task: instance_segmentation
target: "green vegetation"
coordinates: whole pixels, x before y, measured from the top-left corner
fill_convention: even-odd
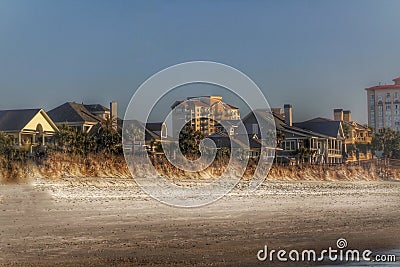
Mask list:
[[[400,159],[400,132],[394,131],[390,129],[386,128],[379,133],[374,136],[372,140],[372,147],[374,151],[382,151],[383,153],[383,157],[389,159],[389,158],[396,159]]]
[[[305,162],[305,159],[309,158],[315,155],[316,151],[312,151],[311,149],[303,147],[300,147],[300,148],[293,152],[293,155],[297,157],[300,164]]]
[[[85,156],[92,153],[101,153],[114,154],[118,155],[122,154],[122,141],[121,134],[117,131],[105,124],[99,129],[98,133],[94,134],[85,133],[65,126],[60,128],[58,133],[54,137],[54,143],[49,147],[51,151],[52,150],[59,152]]]
[[[190,124],[186,124],[181,131],[179,135],[179,143],[180,151],[181,149],[183,155],[187,157],[191,157],[198,158],[200,155],[199,145],[201,140],[204,139],[204,135],[200,132],[195,130]]]
[[[21,161],[26,159],[28,155],[28,153],[24,151],[22,151],[18,149],[14,146],[14,142],[13,138],[1,132],[0,133],[0,155],[4,160],[13,161]]]
[[[46,147],[34,147],[32,153],[16,146],[12,137],[0,132],[0,179],[11,182],[16,182],[25,177],[29,176],[33,170],[33,166],[38,166],[50,175],[60,169],[69,170],[73,166],[91,175],[95,175],[100,173],[99,169],[100,163],[104,166],[117,166],[122,170],[120,164],[125,162],[119,158],[122,154],[122,141],[120,133],[107,125],[101,125],[95,134],[90,134],[67,127],[61,127],[59,132],[48,142]]]

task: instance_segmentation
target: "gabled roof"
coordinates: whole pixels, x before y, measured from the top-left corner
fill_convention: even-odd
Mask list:
[[[349,122],[347,121],[342,121],[342,123],[351,127],[364,130],[372,131],[373,130],[368,127],[369,126],[362,125],[354,121]]]
[[[48,112],[48,114],[53,121],[57,123],[70,122],[82,122],[97,123],[101,122],[101,119],[91,113],[83,104],[79,104],[74,102],[68,102]]]
[[[341,133],[341,122],[319,117],[310,120],[298,123],[294,123],[293,125],[299,128],[310,130],[310,131],[320,133],[331,137],[336,138],[340,137]]]
[[[246,148],[248,147],[253,148],[257,148],[257,149],[261,148],[261,144],[260,140],[254,138],[254,136],[245,134],[230,136],[225,133],[218,132],[212,134],[206,137],[214,141],[217,148],[221,148],[223,147],[228,148],[232,147],[233,148]],[[245,144],[247,143],[248,145]]]
[[[294,126],[296,125],[291,126],[286,123],[280,114],[276,114],[275,112],[271,112],[265,109],[257,109],[252,112],[251,112],[243,118],[243,120],[244,124],[246,120],[255,113],[256,113],[259,119],[265,120],[266,123],[271,123],[272,118],[273,118],[276,130],[278,131],[285,132],[293,134],[304,137],[330,138],[330,136],[324,134],[319,132],[315,132],[311,130],[298,127]]]
[[[4,110],[0,111],[0,131],[6,132],[21,131],[35,115],[41,111],[41,109],[24,109],[22,110]]]
[[[146,124],[146,128],[151,131],[160,131],[162,130],[163,122],[147,122]]]
[[[55,131],[59,131],[57,127],[51,119],[46,113],[43,109],[23,109],[21,110],[6,110],[0,111],[0,132],[20,132],[23,130],[28,130],[28,131],[32,130],[32,127],[36,128],[38,126],[32,121],[39,113],[43,117],[47,124],[41,125],[45,127],[51,127],[46,129],[51,132]]]
[[[151,132],[156,135],[157,138],[154,139],[161,139],[163,131],[163,126],[166,127],[165,123],[163,122],[147,122],[146,125],[146,130]]]
[[[230,104],[224,103],[224,107],[225,106],[231,109],[239,109],[239,108]]]
[[[109,109],[100,104],[84,104],[84,107],[90,112],[103,112],[110,111]]]

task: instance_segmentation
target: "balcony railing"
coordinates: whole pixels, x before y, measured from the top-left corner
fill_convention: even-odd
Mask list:
[[[339,149],[328,149],[328,154],[341,155],[342,153],[343,152]]]

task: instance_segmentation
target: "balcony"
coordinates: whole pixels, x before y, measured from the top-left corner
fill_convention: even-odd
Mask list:
[[[331,155],[342,155],[342,151],[339,149],[328,149],[328,154]]]

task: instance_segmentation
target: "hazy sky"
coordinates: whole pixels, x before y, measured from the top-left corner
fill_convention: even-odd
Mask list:
[[[209,60],[228,64],[244,72],[256,82],[265,94],[271,106],[281,106],[285,103],[292,103],[294,107],[294,120],[302,120],[317,116],[332,117],[332,108],[352,109],[353,118],[366,122],[366,98],[364,88],[380,83],[391,83],[391,79],[400,76],[400,1],[332,1],[224,1],[220,0],[200,1],[103,1],[95,0],[41,1],[0,0],[0,109],[42,107],[48,110],[67,101],[107,104],[111,99],[120,103],[119,113],[124,113],[127,103],[137,87],[154,73],[168,66],[191,60]]]

